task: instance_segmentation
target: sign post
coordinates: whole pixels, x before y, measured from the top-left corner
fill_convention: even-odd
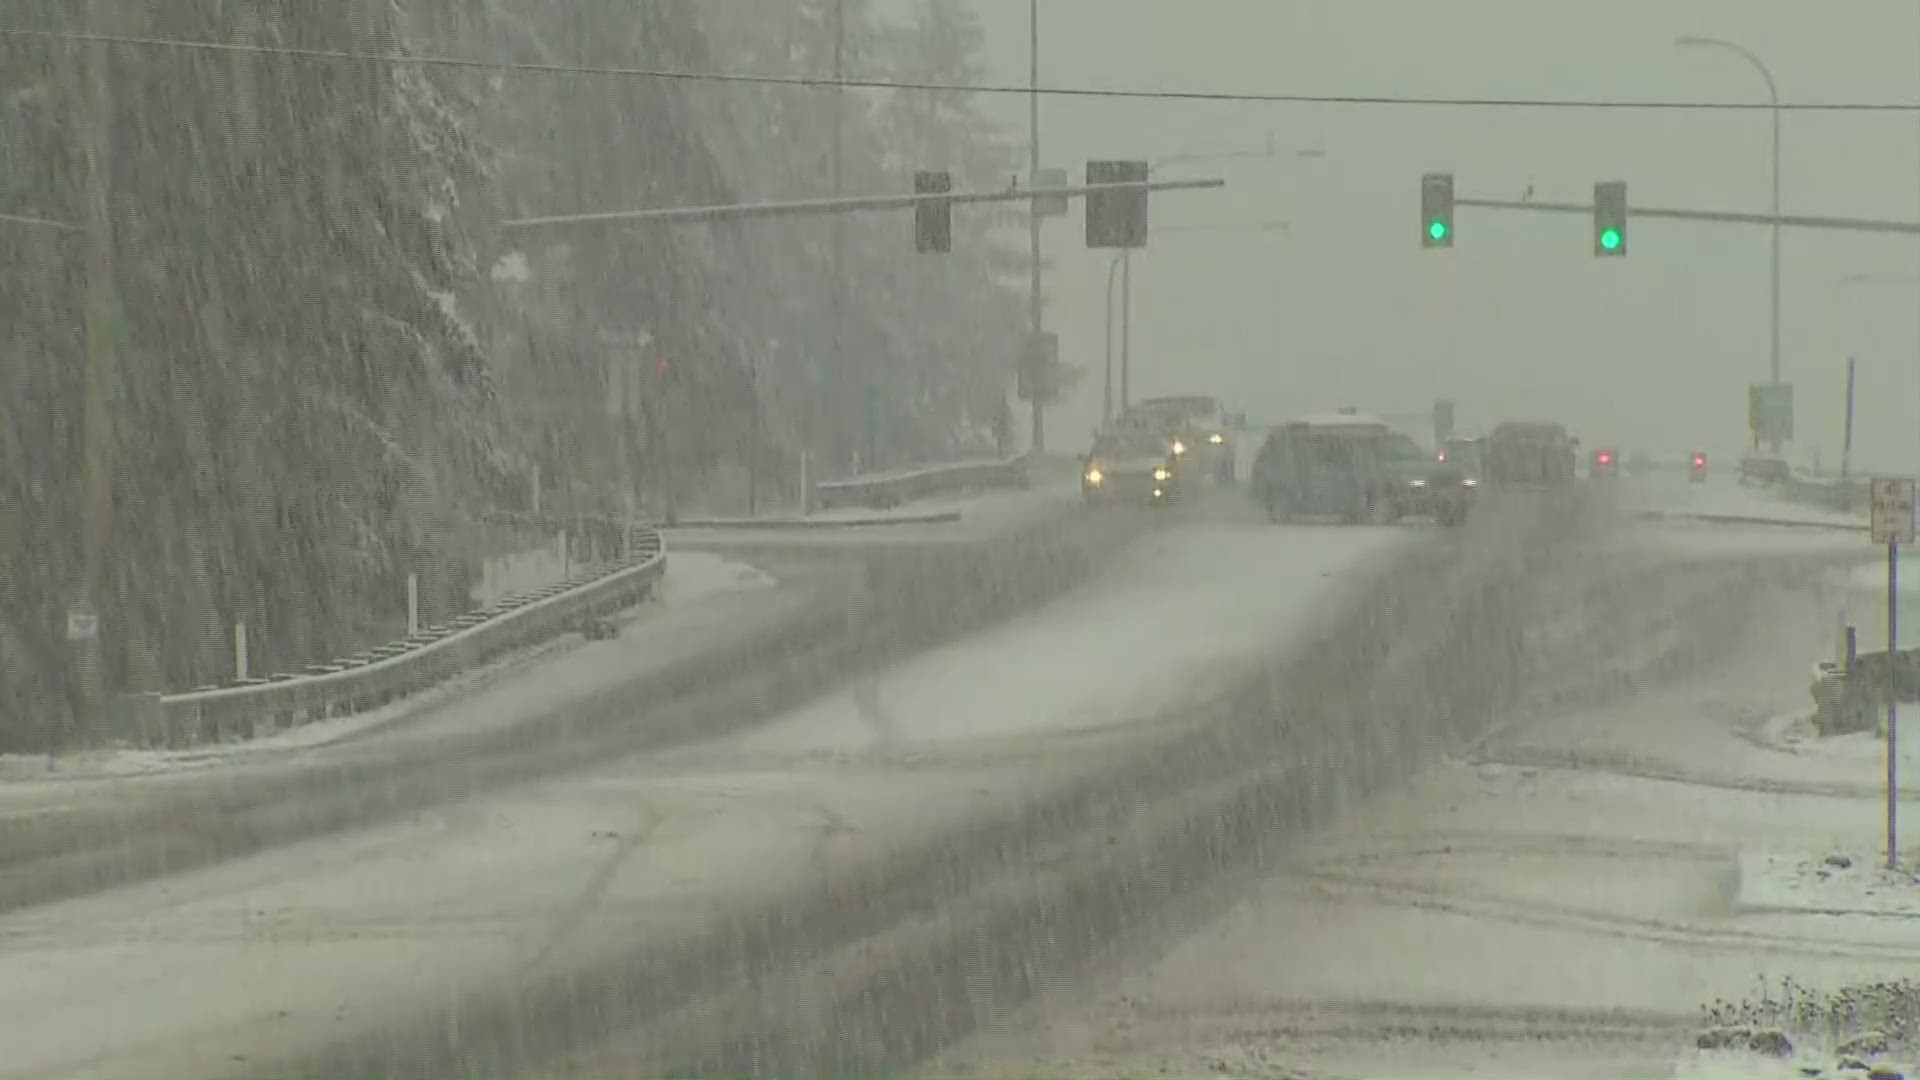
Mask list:
[[[1871,483],[1871,535],[1874,543],[1885,543],[1887,550],[1887,607],[1886,768],[1886,868],[1897,870],[1898,734],[1897,701],[1898,645],[1897,630],[1898,578],[1897,561],[1899,546],[1915,542],[1915,481],[1909,478],[1875,477]]]
[[[1777,455],[1781,444],[1791,442],[1794,436],[1794,398],[1791,383],[1750,384],[1749,391],[1749,426],[1756,445],[1765,444]]]

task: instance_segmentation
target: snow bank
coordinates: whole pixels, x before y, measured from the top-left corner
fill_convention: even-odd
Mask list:
[[[1850,781],[1862,784],[1885,783],[1886,739],[1876,732],[1859,732],[1823,737],[1816,732],[1810,714],[1792,713],[1774,717],[1758,727],[1758,742],[1765,748],[1797,759],[1792,774],[1808,779]],[[1900,706],[1897,763],[1903,792],[1920,785],[1920,705],[1910,703]]]
[[[1739,882],[1736,903],[1747,911],[1790,912],[1839,915],[1855,914],[1920,920],[1920,875],[1909,869],[1888,871],[1882,855],[1836,852],[1818,855],[1752,851],[1741,853],[1738,860]]]
[[[1841,525],[1864,528],[1866,522],[1864,513],[1841,513],[1789,502],[1768,489],[1741,486],[1730,477],[1721,476],[1699,485],[1674,477],[1648,478],[1632,483],[1630,498],[1641,505],[1662,511],[1770,518],[1785,521]]]

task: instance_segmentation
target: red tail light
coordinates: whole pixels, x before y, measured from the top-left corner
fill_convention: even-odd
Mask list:
[[[1697,469],[1704,469],[1706,464],[1706,459],[1703,453],[1696,453],[1693,457],[1693,467]]]
[[[1608,452],[1602,451],[1596,455],[1596,459],[1599,464],[1604,465],[1612,464],[1612,455]]]

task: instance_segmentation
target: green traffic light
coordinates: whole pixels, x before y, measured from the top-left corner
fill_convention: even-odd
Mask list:
[[[1618,230],[1609,228],[1602,231],[1599,238],[1601,246],[1607,250],[1617,249],[1621,243],[1621,235]]]
[[[1444,239],[1448,232],[1448,227],[1445,222],[1437,219],[1430,222],[1428,229],[1429,236],[1436,241]]]

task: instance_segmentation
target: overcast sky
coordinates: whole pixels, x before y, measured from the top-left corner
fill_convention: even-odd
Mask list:
[[[1452,170],[1460,193],[1586,201],[1596,180],[1625,179],[1634,204],[1766,210],[1770,127],[1767,113],[1596,112],[1167,103],[1051,99],[1042,104],[1043,160],[1079,174],[1087,157],[1150,157],[1262,146],[1323,149],[1323,160],[1234,161],[1184,169],[1180,175],[1223,175],[1229,190],[1156,196],[1152,226],[1288,220],[1286,233],[1156,235],[1134,264],[1134,393],[1213,392],[1263,419],[1348,403],[1384,412],[1425,411],[1436,396],[1457,397],[1463,428],[1523,415],[1562,419],[1587,441],[1679,455],[1697,445],[1730,457],[1745,443],[1745,384],[1764,375],[1769,353],[1767,228],[1637,221],[1625,260],[1594,259],[1587,219],[1462,210],[1453,251],[1424,251],[1417,245],[1419,173]],[[1277,92],[1765,101],[1765,86],[1750,65],[1730,52],[1673,45],[1682,33],[1732,38],[1760,55],[1774,71],[1783,100],[1920,101],[1920,3],[1868,0],[1822,5],[1755,0],[1627,0],[1588,4],[1511,0],[1041,0],[1041,81],[1061,85]],[[1787,230],[1783,240],[1783,377],[1798,385],[1799,456],[1839,456],[1845,356],[1859,356],[1861,386],[1856,459],[1920,467],[1920,239]],[[1920,220],[1920,115],[1789,114],[1783,119],[1783,210]],[[1079,211],[1048,226],[1053,314],[1065,357],[1094,369],[1054,427],[1077,446],[1099,413],[1107,255],[1084,250]],[[1026,81],[1027,0],[973,0],[989,25],[997,80]],[[990,105],[1025,137],[1025,100],[1003,97]]]

